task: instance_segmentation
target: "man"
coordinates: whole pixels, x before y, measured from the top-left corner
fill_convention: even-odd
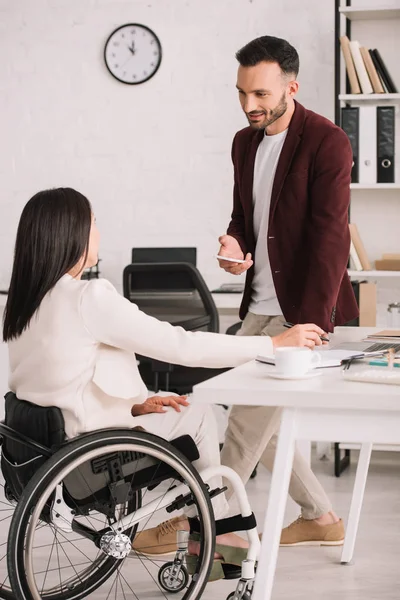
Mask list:
[[[348,218],[352,156],[349,140],[344,132],[327,119],[306,109],[294,99],[299,87],[296,79],[299,69],[299,58],[296,50],[285,40],[265,35],[249,43],[236,54],[239,63],[237,85],[241,105],[250,125],[237,133],[233,141],[232,156],[234,167],[234,194],[232,218],[226,234],[221,237],[219,255],[246,260],[243,264],[220,260],[220,266],[228,272],[237,275],[247,271],[245,289],[240,311],[243,322],[238,335],[275,335],[282,331],[284,321],[292,323],[314,322],[327,332],[332,332],[335,325],[342,325],[357,316],[358,309],[346,269],[350,245]],[[302,509],[302,516],[282,532],[281,545],[313,544],[336,545],[343,543],[344,535],[343,523],[334,512],[327,496],[306,462],[296,450],[289,492]],[[234,468],[246,482],[259,459],[271,471],[275,455],[276,433],[279,427],[280,410],[276,408],[236,406],[231,410],[221,463]]]
[[[325,118],[307,110],[294,100],[299,86],[296,80],[299,68],[299,59],[296,51],[286,40],[265,36],[249,43],[236,54],[239,64],[237,83],[240,101],[250,126],[238,132],[233,140],[232,155],[234,167],[234,206],[227,234],[220,238],[220,255],[245,260],[244,264],[220,261],[220,266],[230,273],[237,275],[247,271],[245,290],[240,312],[243,323],[239,335],[276,335],[282,333],[284,320],[294,323],[314,322],[327,332],[357,316],[358,310],[346,269],[350,245],[348,225],[349,192],[352,157],[350,144],[345,133]],[[333,511],[329,499],[304,459],[296,451],[289,493],[302,509],[302,516],[282,532],[281,545],[307,544],[338,545],[344,542],[344,525]],[[280,412],[278,408],[238,406],[231,410],[221,462],[235,469],[245,483],[260,459],[272,471]],[[176,544],[176,530],[188,528],[186,522],[178,517],[149,530],[134,546],[137,551],[152,546],[151,555],[174,551]]]

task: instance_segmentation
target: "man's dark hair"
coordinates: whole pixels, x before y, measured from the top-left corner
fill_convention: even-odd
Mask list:
[[[59,188],[39,192],[29,200],[22,212],[17,232],[13,267],[7,302],[4,315],[3,338],[5,342],[18,338],[28,326],[33,316],[38,309],[44,297],[54,286],[62,276],[75,267],[83,256],[86,261],[92,219],[91,206],[87,198],[71,188]]]
[[[248,43],[236,53],[236,57],[241,66],[246,67],[254,66],[262,62],[274,62],[278,63],[284,75],[290,75],[294,74],[296,78],[299,71],[299,57],[295,48],[284,39],[271,36],[262,36]]]

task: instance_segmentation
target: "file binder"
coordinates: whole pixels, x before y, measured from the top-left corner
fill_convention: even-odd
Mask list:
[[[377,183],[394,183],[395,177],[395,106],[378,106],[377,110]]]
[[[382,57],[377,49],[372,50],[372,54],[375,58],[375,63],[384,82],[387,88],[389,93],[399,93],[387,69]]]
[[[377,181],[377,113],[376,106],[361,106],[359,109],[359,182],[365,184],[375,184]]]
[[[347,135],[350,141],[353,154],[353,163],[351,175],[351,183],[359,183],[359,107],[343,107],[341,110],[342,124],[342,128]]]

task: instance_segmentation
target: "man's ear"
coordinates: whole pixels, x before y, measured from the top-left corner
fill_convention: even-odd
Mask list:
[[[293,98],[297,93],[299,89],[299,84],[297,80],[293,80],[288,83],[288,95]]]

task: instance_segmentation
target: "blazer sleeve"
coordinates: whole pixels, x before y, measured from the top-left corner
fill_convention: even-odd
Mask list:
[[[316,156],[313,182],[310,189],[311,211],[307,237],[309,257],[309,265],[300,312],[300,323],[315,322],[326,331],[332,332],[334,327],[337,298],[342,280],[346,273],[350,247],[350,236],[348,224],[348,215],[350,199],[350,188],[352,161],[353,160],[351,146],[347,135],[337,127],[323,139]]]
[[[253,359],[260,353],[269,356],[274,352],[271,337],[261,336],[234,336],[204,332],[188,332],[181,328],[158,320],[144,313],[134,304],[120,295],[108,281],[100,279],[90,281],[84,288],[80,298],[80,315],[85,328],[94,341],[152,358],[161,361],[193,367],[223,368],[237,366]]]
[[[237,133],[233,141],[231,154],[234,170],[233,208],[229,225],[227,230],[227,234],[235,238],[238,242],[245,256],[247,252],[245,237],[245,223],[243,207],[240,195],[238,158],[238,135]]]

